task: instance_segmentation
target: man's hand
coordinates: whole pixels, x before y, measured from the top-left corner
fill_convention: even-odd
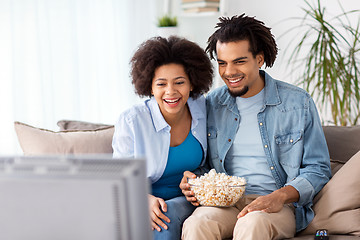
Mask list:
[[[167,212],[167,206],[165,202],[162,198],[158,198],[154,196],[149,194],[148,197],[149,206],[151,221],[152,230],[156,229],[156,230],[160,232],[161,230],[160,226],[164,228],[164,229],[168,229],[167,225],[162,221],[165,221],[169,224],[170,220],[167,216],[163,214],[163,212]]]
[[[199,206],[199,204],[194,196],[193,190],[192,192],[190,189],[190,185],[187,181],[188,178],[196,178],[196,175],[193,173],[189,171],[185,171],[183,175],[183,177],[179,186],[187,200],[188,201],[195,206]]]
[[[261,196],[257,198],[248,205],[239,213],[237,217],[239,218],[245,216],[247,213],[255,211],[261,211],[269,213],[273,213],[278,212],[283,208],[283,205],[289,203],[298,201],[299,197],[299,193],[298,192],[294,187],[290,186],[286,186],[273,192],[270,194],[263,196]]]

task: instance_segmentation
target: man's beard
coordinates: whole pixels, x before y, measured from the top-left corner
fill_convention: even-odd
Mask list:
[[[249,88],[248,86],[244,86],[241,90],[235,91],[231,91],[228,87],[228,91],[231,96],[235,98],[236,97],[240,97],[244,95],[248,92]]]

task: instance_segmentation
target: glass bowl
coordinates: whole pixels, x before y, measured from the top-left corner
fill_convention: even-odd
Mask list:
[[[247,184],[233,186],[225,185],[218,186],[202,184],[200,185],[190,184],[190,187],[200,205],[205,206],[227,207],[234,206],[237,201],[242,197],[245,191],[246,185]]]

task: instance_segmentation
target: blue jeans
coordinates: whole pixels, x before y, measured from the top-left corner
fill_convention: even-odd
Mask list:
[[[165,201],[167,205],[167,212],[163,213],[170,219],[171,223],[164,223],[168,226],[168,230],[166,230],[161,227],[161,231],[153,230],[153,240],[181,240],[181,233],[182,225],[186,218],[192,214],[196,207],[189,203],[184,196],[180,196],[175,198],[171,199]]]

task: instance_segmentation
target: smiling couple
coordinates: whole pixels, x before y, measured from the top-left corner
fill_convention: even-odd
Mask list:
[[[132,81],[139,96],[150,97],[142,104],[134,106],[121,114],[115,126],[113,141],[114,157],[147,157],[147,175],[151,184],[151,193],[148,197],[151,222],[154,239],[207,239],[279,239],[293,237],[296,232],[305,228],[314,216],[311,206],[313,198],[330,178],[330,160],[320,120],[314,103],[309,94],[299,88],[274,79],[260,68],[264,65],[271,68],[277,56],[277,46],[271,31],[263,22],[243,14],[239,16],[219,18],[216,31],[211,35],[205,52],[196,43],[174,36],[167,38],[155,37],[144,42],[138,49],[131,60],[131,71]],[[231,175],[245,177],[248,183],[245,195],[234,207],[224,208],[199,206],[186,180],[206,171],[211,167]],[[212,66],[206,52],[218,63],[218,71],[225,85],[211,92],[204,98],[203,94],[209,91],[213,76]]]

